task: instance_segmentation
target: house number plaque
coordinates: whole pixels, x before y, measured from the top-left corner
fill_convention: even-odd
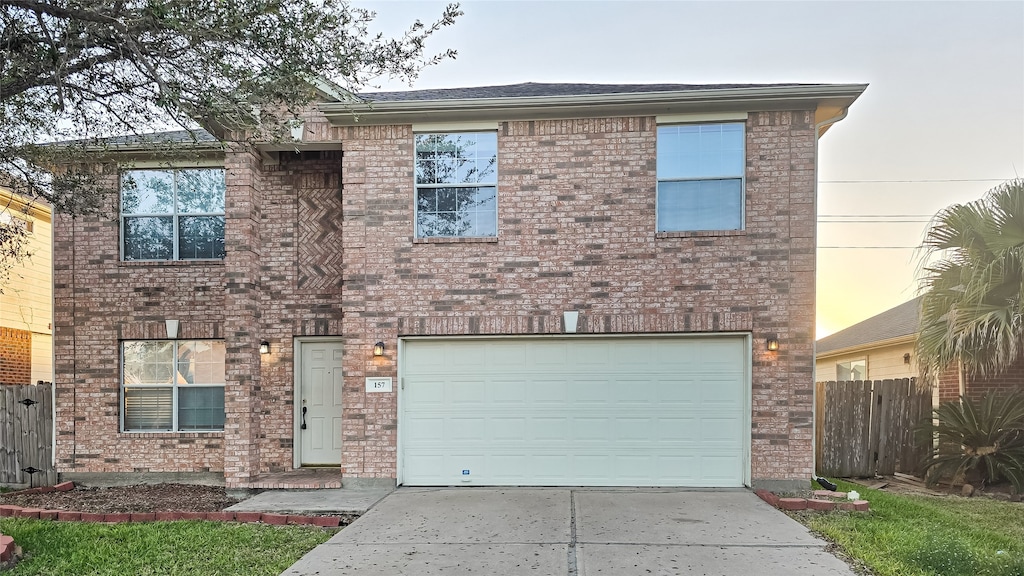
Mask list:
[[[377,392],[393,392],[393,381],[392,377],[368,377],[366,380],[366,393]]]

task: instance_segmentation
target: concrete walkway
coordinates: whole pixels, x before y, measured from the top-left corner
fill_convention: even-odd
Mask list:
[[[363,514],[393,490],[389,488],[344,488],[335,489],[295,490],[267,490],[225,509],[229,511],[253,511],[283,514]]]
[[[386,497],[361,518],[293,565],[284,575],[331,575],[392,576],[399,574],[422,576],[502,575],[591,576],[709,575],[724,576],[854,576],[846,564],[823,550],[826,543],[811,536],[805,528],[745,490],[457,488],[451,489],[401,489]]]

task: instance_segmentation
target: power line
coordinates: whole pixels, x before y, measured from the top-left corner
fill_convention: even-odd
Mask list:
[[[926,223],[930,220],[841,220],[825,221],[819,220],[819,224],[850,224],[865,223],[880,224],[903,223]]]
[[[916,246],[816,246],[820,249],[902,249],[916,249],[920,247]]]
[[[818,218],[846,218],[850,217],[865,218],[931,218],[933,214],[820,214]]]
[[[897,180],[819,180],[818,184],[899,184],[910,183],[914,184],[923,183],[964,183],[975,182],[979,183],[986,182],[1005,182],[1011,178],[990,178],[988,179],[919,179]]]

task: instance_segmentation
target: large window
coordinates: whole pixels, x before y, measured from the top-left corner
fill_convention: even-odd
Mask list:
[[[744,179],[745,160],[743,123],[660,125],[657,132],[657,232],[743,229]]]
[[[417,238],[442,237],[493,237],[497,235],[496,169],[497,151],[497,132],[483,132],[478,133],[421,134],[415,135],[416,163],[416,234]]]
[[[225,176],[223,168],[208,169],[130,170],[122,172],[121,183],[122,251],[124,260],[160,260],[223,259],[225,254],[224,236],[225,218]]]
[[[128,431],[199,431],[224,430],[225,345],[223,341],[213,340],[184,341],[148,340],[123,342],[122,353],[123,430]]]

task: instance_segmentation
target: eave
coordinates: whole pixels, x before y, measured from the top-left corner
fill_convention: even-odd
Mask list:
[[[320,104],[319,109],[332,124],[340,126],[397,124],[412,124],[418,122],[463,122],[467,121],[568,119],[590,117],[646,116],[704,112],[745,112],[783,110],[812,109],[816,111],[816,122],[833,117],[850,106],[866,89],[867,84],[834,84],[828,85],[740,88],[588,95],[561,95],[557,96],[387,101],[362,103],[332,102]],[[823,126],[819,135],[828,127]]]
[[[900,336],[883,340],[832,350],[824,353],[816,353],[816,360],[821,360],[861,352],[867,352],[872,350],[904,344],[911,344],[915,342],[917,334],[907,334],[909,335]]]

